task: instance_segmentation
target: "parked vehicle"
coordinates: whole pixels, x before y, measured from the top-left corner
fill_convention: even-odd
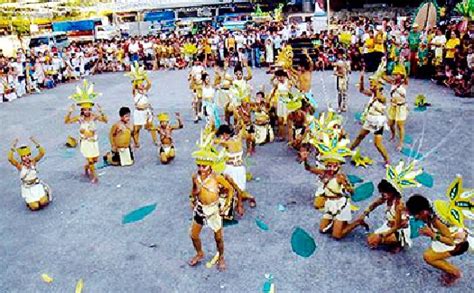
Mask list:
[[[35,50],[39,52],[43,52],[47,49],[51,49],[52,47],[63,48],[68,46],[69,42],[68,38],[66,34],[62,32],[54,32],[50,34],[44,34],[40,35],[32,36],[29,42],[29,48],[35,48]]]
[[[114,26],[96,26],[95,29],[95,39],[98,40],[111,40],[115,38],[119,38],[121,37],[121,33],[119,29],[118,29]]]
[[[224,16],[221,27],[222,27],[230,31],[240,30],[244,30],[248,24],[252,21],[252,19],[251,15],[244,13],[240,13],[242,14],[228,14]]]
[[[157,35],[163,32],[169,32],[174,31],[176,27],[175,24],[175,13],[172,11],[164,11],[160,12],[149,12],[145,14],[144,19],[145,22],[152,23],[149,27],[149,34]]]
[[[212,24],[212,18],[207,17],[205,18],[183,18],[176,21],[176,30],[180,35],[195,34],[196,34],[203,29],[202,28]]]

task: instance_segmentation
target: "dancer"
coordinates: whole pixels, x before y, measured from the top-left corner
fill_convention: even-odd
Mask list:
[[[398,129],[399,139],[397,146],[397,150],[400,151],[402,150],[405,133],[405,123],[407,118],[408,112],[408,108],[406,102],[406,89],[407,81],[406,72],[402,62],[398,63],[400,64],[395,65],[392,75],[394,76],[392,79],[385,77],[385,80],[392,84],[391,91],[391,98],[390,105],[388,109],[388,124],[390,128],[391,132],[391,141],[395,140],[396,134],[396,130],[395,125]]]
[[[385,147],[383,144],[383,132],[387,119],[385,115],[385,98],[383,94],[383,87],[379,78],[375,75],[370,78],[370,90],[364,90],[364,73],[362,70],[360,77],[359,89],[361,93],[370,97],[371,97],[362,115],[362,127],[358,135],[350,147],[351,151],[357,148],[364,138],[370,133],[374,133],[374,145],[382,156],[386,165],[390,164],[389,156]]]
[[[291,83],[288,79],[287,73],[284,70],[280,69],[275,71],[275,75],[276,79],[274,81],[274,87],[271,95],[273,99],[278,119],[278,141],[285,141],[285,135],[288,131],[287,121],[288,113],[287,104],[291,87]]]
[[[302,61],[299,66],[296,86],[299,91],[304,94],[306,98],[315,110],[317,106],[317,103],[313,96],[312,91],[312,73],[314,70],[314,63],[308,52],[307,48],[303,49],[303,54],[306,60]]]
[[[134,164],[134,158],[132,148],[132,137],[133,127],[130,122],[130,116],[131,112],[128,107],[122,107],[119,111],[120,120],[113,125],[109,133],[109,141],[111,145],[111,151],[104,156],[104,160],[107,164],[115,166],[129,166]]]
[[[216,143],[222,146],[226,149],[226,165],[223,174],[229,176],[237,186],[236,188],[240,195],[242,201],[248,201],[251,208],[256,206],[256,199],[246,191],[247,172],[243,160],[243,151],[242,140],[245,132],[242,130],[236,135],[234,135],[233,130],[227,125],[221,125],[217,131],[216,135],[217,137]]]
[[[17,148],[18,139],[15,139],[8,154],[8,161],[20,172],[21,188],[21,194],[28,208],[32,211],[37,211],[47,206],[52,200],[52,193],[48,185],[47,185],[38,178],[37,164],[45,156],[45,149],[32,137],[29,138],[35,145],[38,151],[38,155],[32,159],[31,155],[31,151],[30,147],[25,145]],[[15,160],[15,151],[19,155],[20,161]]]
[[[153,117],[152,107],[149,101],[147,94],[151,87],[151,82],[148,77],[144,67],[140,67],[138,63],[134,62],[130,72],[125,75],[130,77],[132,81],[132,94],[135,108],[133,112],[133,136],[134,144],[136,148],[140,148],[139,137],[141,128],[150,129]],[[154,133],[152,133],[152,138],[153,140],[157,139],[153,136]]]
[[[242,129],[244,132],[244,139],[245,137],[247,151],[246,152],[247,156],[252,156],[255,152],[255,128],[252,119],[252,114],[254,110],[255,106],[250,101],[249,97],[246,97],[241,100],[240,106],[238,106],[235,112],[234,118],[236,122],[237,129]]]
[[[147,93],[151,85],[150,81],[146,80],[145,82],[139,84],[136,89],[134,96],[134,104],[135,108],[133,112],[133,136],[134,144],[136,148],[140,148],[140,140],[139,142],[140,131],[143,127],[148,130],[151,127],[153,118],[152,106],[151,105],[148,98]],[[153,141],[157,137],[153,137],[154,133],[151,132]]]
[[[234,115],[236,110],[240,106],[243,99],[250,99],[251,95],[251,87],[248,81],[252,80],[252,72],[246,60],[244,60],[242,64],[237,64],[233,71],[235,76],[232,82],[232,98],[230,106],[227,111],[226,117],[226,121],[230,120],[230,116]],[[247,74],[244,78],[242,65],[247,69]],[[234,118],[234,126],[237,125],[235,117]]]
[[[385,222],[381,226],[372,233],[368,235],[367,239],[368,245],[372,248],[376,248],[381,245],[390,246],[391,250],[395,253],[406,247],[410,247],[412,243],[411,238],[411,231],[408,216],[402,196],[402,190],[406,188],[419,187],[420,185],[414,178],[423,172],[419,169],[415,170],[415,163],[406,164],[402,161],[396,166],[387,166],[386,179],[382,179],[378,185],[378,189],[381,196],[371,203],[358,219],[362,225],[366,225],[364,219],[376,208],[381,205],[386,204]]]
[[[94,105],[94,101],[98,95],[93,89],[93,85],[84,80],[82,88],[78,86],[76,89],[76,93],[69,97],[80,107],[80,114],[76,116],[71,116],[75,109],[74,103],[70,108],[69,111],[64,120],[66,124],[79,123],[80,127],[80,151],[87,161],[84,167],[85,175],[89,177],[92,183],[97,183],[98,179],[95,173],[95,168],[94,164],[97,163],[100,155],[99,148],[97,131],[96,126],[96,121],[106,123],[108,122],[107,116],[103,112],[101,107],[96,103],[96,107],[99,113],[94,113],[92,109]]]
[[[158,127],[154,127],[150,130],[153,131],[158,132],[160,139],[159,157],[162,164],[167,164],[172,161],[175,157],[175,148],[173,143],[172,134],[173,130],[182,129],[184,126],[179,112],[175,113],[177,121],[177,125],[170,125],[169,116],[167,113],[160,113],[157,117],[159,121],[160,125]],[[158,141],[155,141],[155,144],[158,145]],[[154,137],[157,137],[156,133]]]
[[[192,177],[192,190],[190,198],[193,211],[193,219],[190,236],[197,254],[187,262],[191,266],[195,266],[204,259],[204,255],[200,235],[203,226],[208,226],[214,231],[214,235],[218,252],[217,268],[223,272],[226,268],[224,257],[224,245],[222,219],[221,215],[228,207],[232,202],[227,199],[227,206],[220,207],[220,193],[226,194],[229,199],[233,196],[234,190],[227,180],[222,176],[215,173],[212,167],[223,159],[223,153],[218,153],[211,148],[212,137],[201,139],[198,150],[191,155],[195,158],[198,170]]]
[[[441,280],[445,286],[451,286],[462,277],[462,273],[460,269],[446,260],[452,257],[464,254],[469,248],[473,249],[473,239],[469,236],[462,220],[466,217],[473,219],[472,214],[474,207],[472,200],[469,203],[469,197],[472,197],[473,191],[467,192],[461,198],[462,190],[462,185],[455,181],[451,185],[449,189],[449,194],[450,202],[459,204],[453,205],[447,202],[435,204],[435,209],[434,211],[428,199],[421,195],[416,194],[410,197],[407,203],[407,208],[410,214],[417,219],[422,221],[427,225],[419,229],[420,234],[428,237],[432,239],[431,246],[424,252],[423,257],[426,263],[444,272]],[[455,214],[450,214],[452,210]],[[464,204],[459,205],[462,201]],[[447,225],[446,223],[452,223]]]
[[[334,74],[336,77],[336,85],[338,93],[338,112],[347,112],[347,95],[348,85],[350,70],[350,65],[345,59],[342,52],[339,51],[337,54],[337,60],[334,64]]]
[[[255,117],[255,143],[259,145],[269,142],[273,142],[274,138],[274,134],[273,129],[270,122],[270,105],[265,98],[265,94],[262,90],[261,92],[257,92],[256,96],[255,111],[254,109]]]
[[[201,59],[197,59],[194,63],[189,74],[188,79],[192,93],[193,97],[192,98],[192,104],[194,119],[194,123],[198,123],[198,121],[202,119],[202,85],[203,81],[202,77],[205,72],[205,70],[201,63]]]
[[[328,233],[332,227],[332,237],[336,239],[342,239],[361,223],[357,222],[349,223],[352,219],[350,198],[349,194],[353,194],[353,189],[346,176],[341,170],[341,166],[345,161],[344,156],[348,156],[351,152],[346,146],[348,140],[342,140],[333,145],[332,140],[338,141],[338,137],[331,138],[326,134],[322,134],[324,138],[321,142],[312,139],[312,142],[318,149],[320,153],[320,159],[324,164],[324,168],[314,167],[310,166],[308,162],[308,151],[302,151],[300,155],[306,170],[316,175],[320,178],[320,185],[316,193],[314,202],[315,208],[323,210],[323,216],[320,223],[320,227],[319,231],[322,233]]]

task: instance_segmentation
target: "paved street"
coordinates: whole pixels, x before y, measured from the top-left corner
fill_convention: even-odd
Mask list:
[[[370,250],[365,243],[365,230],[357,229],[344,240],[336,241],[318,233],[320,213],[313,209],[312,204],[316,178],[295,161],[296,155],[281,142],[258,147],[255,156],[250,159],[250,170],[256,179],[248,183],[248,189],[257,199],[257,209],[248,209],[239,223],[225,228],[226,272],[221,274],[214,268],[208,269],[203,265],[191,269],[186,263],[194,252],[188,233],[192,216],[188,198],[191,186],[191,174],[196,168],[191,156],[202,125],[192,124],[191,101],[187,83],[187,71],[150,72],[153,85],[149,96],[156,111],[182,112],[185,128],[174,133],[177,157],[172,164],[164,166],[160,164],[149,133],[141,132],[142,148],[135,153],[136,163],[130,167],[120,168],[108,167],[98,171],[100,184],[92,185],[82,176],[84,160],[78,150],[68,152],[63,146],[68,135],[78,136],[78,125],[64,125],[63,120],[71,101],[67,99],[78,83],[62,85],[52,90],[0,105],[1,138],[0,153],[0,188],[3,192],[0,208],[0,292],[73,292],[77,280],[84,278],[84,292],[261,292],[266,274],[273,274],[277,292],[448,292],[438,284],[439,272],[423,262],[422,253],[429,244],[428,238],[415,238],[413,248],[395,255],[383,250]],[[474,188],[474,162],[472,157],[474,114],[474,100],[457,98],[449,90],[426,81],[411,80],[408,89],[409,103],[413,109],[414,97],[420,93],[425,94],[432,105],[426,112],[410,111],[406,132],[427,158],[420,163],[434,179],[434,187],[406,191],[405,198],[415,191],[432,199],[443,198],[447,187],[457,174],[463,174],[465,187]],[[29,212],[20,196],[19,175],[6,159],[12,141],[16,136],[24,143],[31,134],[46,148],[47,154],[39,166],[40,177],[52,187],[55,199],[49,207],[39,212]],[[111,124],[118,120],[118,111],[121,106],[133,107],[130,81],[122,72],[91,77],[97,91],[104,94],[97,100],[109,117],[109,123],[99,126],[101,154],[109,150],[107,136]],[[369,136],[362,144],[363,154],[372,157],[377,164],[367,169],[344,166],[345,173],[356,175],[375,184],[386,175],[382,161]],[[335,82],[330,72],[315,72],[313,78],[313,91],[323,111],[331,103],[336,106]],[[353,73],[350,81],[349,112],[345,114],[345,127],[353,139],[361,127],[354,122],[355,112],[361,112],[368,98],[357,92],[358,73]],[[292,253],[290,238],[295,227],[301,227],[313,237],[317,246],[316,252],[307,259]],[[471,253],[451,259],[464,272],[464,276],[449,292],[474,292],[474,259]],[[122,216],[134,210],[153,203],[157,204],[155,211],[139,222],[122,225]],[[216,250],[211,230],[205,229],[201,236],[208,261]],[[252,84],[256,90],[270,79],[263,70],[256,70]],[[396,152],[394,143],[388,142],[389,133],[385,131],[385,143],[394,163],[405,156]],[[381,206],[368,220],[369,226],[376,227],[381,224],[384,212]],[[256,225],[257,217],[270,227],[266,232]],[[40,278],[45,272],[55,280],[48,285]],[[370,199],[356,204],[362,209],[369,205]],[[285,207],[284,211],[279,210],[279,204]]]

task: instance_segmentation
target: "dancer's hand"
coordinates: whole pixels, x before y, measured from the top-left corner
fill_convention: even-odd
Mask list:
[[[33,136],[31,136],[30,139],[37,147],[39,144]]]
[[[425,227],[420,228],[419,230],[419,234],[422,235],[427,236],[431,238],[433,238],[435,235],[434,231],[430,228],[425,226]]]
[[[12,143],[12,148],[16,148],[17,145],[19,140],[18,138],[15,138],[13,142]]]
[[[74,112],[76,106],[74,105],[76,104],[72,104],[69,108],[69,112],[71,113]]]

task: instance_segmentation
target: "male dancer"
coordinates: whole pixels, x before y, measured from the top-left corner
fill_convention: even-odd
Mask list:
[[[109,141],[111,145],[111,152],[109,152],[104,156],[104,160],[107,164],[115,166],[131,166],[134,162],[133,152],[131,147],[132,139],[132,135],[133,127],[130,122],[130,116],[131,112],[128,107],[122,107],[119,111],[120,120],[113,125],[109,133]]]

